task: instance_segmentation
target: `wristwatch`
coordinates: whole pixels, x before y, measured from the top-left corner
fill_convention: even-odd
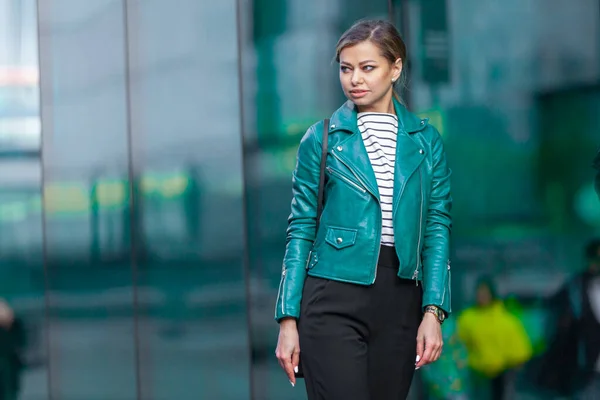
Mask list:
[[[424,312],[427,313],[431,313],[435,315],[439,323],[442,324],[446,318],[446,316],[445,312],[438,307],[436,306],[430,305],[425,307]]]

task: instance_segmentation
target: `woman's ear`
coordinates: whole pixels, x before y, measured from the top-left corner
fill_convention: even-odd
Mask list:
[[[393,81],[396,82],[399,78],[401,76],[403,65],[402,59],[400,58],[398,58],[395,62],[392,67],[393,71]]]

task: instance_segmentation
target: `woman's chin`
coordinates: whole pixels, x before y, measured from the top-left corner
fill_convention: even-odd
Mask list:
[[[367,108],[371,106],[372,106],[372,102],[367,99],[363,98],[357,98],[349,97],[349,100],[353,102],[356,106],[363,108]]]

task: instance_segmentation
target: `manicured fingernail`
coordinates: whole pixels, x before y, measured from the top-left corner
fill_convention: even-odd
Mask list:
[[[298,373],[298,367],[297,365],[294,369],[294,372],[297,373]]]
[[[417,355],[416,358],[416,363],[418,363],[419,362],[421,358],[420,355]]]
[[[295,387],[295,385],[291,380],[290,383],[292,386],[293,387]]]
[[[422,367],[416,367],[415,370],[418,370]]]

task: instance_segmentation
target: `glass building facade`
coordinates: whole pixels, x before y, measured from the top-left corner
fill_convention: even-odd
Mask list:
[[[391,19],[400,29],[408,47],[408,84],[402,95],[411,110],[431,120],[444,137],[453,175],[454,218],[453,261],[454,308],[459,311],[473,301],[473,283],[483,271],[496,277],[500,292],[524,300],[523,319],[532,342],[543,342],[543,312],[536,301],[554,291],[567,275],[582,268],[581,249],[589,237],[600,234],[600,206],[593,191],[591,161],[600,142],[600,2],[594,0],[411,0],[169,0],[0,0],[0,297],[8,303],[23,328],[23,366],[13,371],[20,380],[19,400],[304,399],[303,385],[291,387],[273,355],[278,331],[272,315],[281,270],[296,148],[308,125],[329,116],[344,100],[333,59],[336,40],[355,20],[365,17]],[[417,373],[412,398],[454,398],[443,393],[442,364]],[[525,398],[543,398],[525,383],[517,387]],[[460,365],[461,352],[447,352],[449,359]]]

